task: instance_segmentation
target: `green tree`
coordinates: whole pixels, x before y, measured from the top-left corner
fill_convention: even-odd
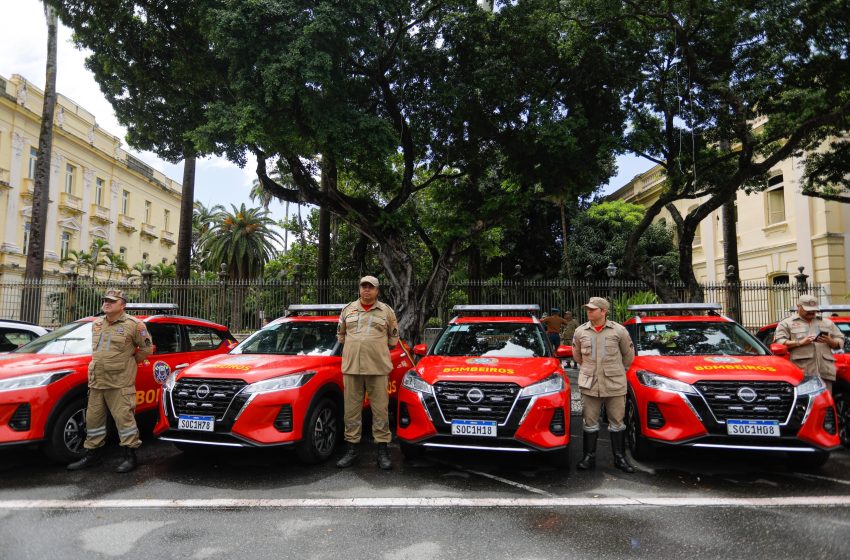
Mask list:
[[[73,267],[79,274],[84,276],[93,275],[96,268],[95,263],[96,262],[92,254],[87,252],[84,250],[70,250],[67,256],[60,261],[60,264],[67,265]]]
[[[238,208],[231,204],[232,212],[221,212],[206,234],[201,239],[201,248],[206,254],[208,269],[213,269],[214,265],[224,263],[225,269],[232,279],[242,280],[260,277],[267,262],[276,254],[277,250],[274,243],[282,242],[280,234],[272,228],[276,223],[264,209],[248,208],[244,203]]]

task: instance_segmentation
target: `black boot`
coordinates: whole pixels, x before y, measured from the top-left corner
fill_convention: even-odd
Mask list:
[[[339,460],[335,465],[339,468],[347,468],[351,466],[357,462],[358,457],[357,444],[349,442],[348,441],[346,453]]]
[[[594,469],[596,464],[596,451],[599,431],[583,431],[583,446],[584,456],[577,466],[578,470],[585,470]]]
[[[68,464],[66,468],[71,471],[84,469],[90,467],[98,465],[102,463],[102,448],[97,448],[93,449],[87,449],[84,457],[75,462]]]
[[[629,462],[625,454],[625,439],[626,431],[624,430],[613,432],[609,432],[610,434],[612,449],[614,460],[614,466],[623,471],[630,474],[635,472],[634,467]]]
[[[388,443],[378,443],[377,462],[378,466],[383,470],[388,470],[392,469],[392,462],[389,455],[388,447]]]
[[[124,459],[122,463],[115,469],[115,472],[120,473],[127,473],[135,470],[138,464],[137,459],[134,448],[124,448]]]

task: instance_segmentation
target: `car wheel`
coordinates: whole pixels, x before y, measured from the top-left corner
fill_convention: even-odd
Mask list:
[[[329,399],[322,399],[312,409],[304,426],[302,440],[297,448],[297,454],[300,460],[309,464],[314,464],[328,459],[334,451],[339,439],[339,428],[340,424],[338,411],[336,405]]]
[[[830,453],[826,451],[816,451],[813,453],[805,453],[793,454],[790,456],[789,467],[793,470],[804,471],[812,471],[817,470],[823,466],[828,461]]]
[[[399,441],[400,450],[406,459],[415,459],[420,458],[424,456],[425,450],[422,446],[402,441]]]
[[[637,460],[645,460],[654,458],[656,453],[656,447],[644,437],[641,432],[641,426],[636,404],[632,398],[628,398],[626,409],[626,438],[631,455]]]
[[[552,451],[546,452],[546,456],[549,463],[553,466],[559,468],[570,468],[570,447],[568,444],[566,447]]]
[[[850,447],[850,437],[848,437],[848,428],[850,428],[850,394],[844,391],[836,391],[833,397],[837,414],[838,428],[841,443],[846,447]]]
[[[73,401],[64,407],[57,416],[50,430],[44,449],[45,454],[53,460],[62,463],[67,463],[75,461],[83,457],[85,450],[83,446],[86,436],[86,410],[87,402],[84,397]]]

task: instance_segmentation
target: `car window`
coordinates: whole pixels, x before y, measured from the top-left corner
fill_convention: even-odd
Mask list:
[[[147,329],[151,336],[152,342],[155,347],[155,354],[164,354],[180,352],[181,350],[179,325],[167,323],[146,323]]]
[[[0,328],[0,352],[9,352],[29,342],[38,336],[29,331],[19,330],[8,328]]]
[[[337,347],[336,328],[337,322],[297,321],[291,321],[271,325],[259,331],[241,343],[232,353],[241,354],[319,355],[326,356],[333,355]]]
[[[70,323],[62,326],[51,332],[35,339],[14,351],[16,353],[59,354],[92,354],[92,323],[87,321]]]
[[[769,346],[774,342],[775,328],[771,328],[760,332],[756,335],[765,345]]]
[[[217,348],[221,343],[223,338],[219,331],[206,327],[191,325],[185,325],[188,338],[190,351],[196,351],[211,350]]]
[[[462,323],[448,326],[434,347],[432,355],[451,356],[519,357],[542,357],[548,355],[547,346],[544,341],[542,330],[536,324],[522,323]]]
[[[844,353],[850,353],[850,323],[835,323],[839,330],[841,331],[845,338],[844,343]]]
[[[735,323],[727,322],[670,322],[668,323],[646,323],[638,325],[635,346],[638,355],[669,355],[673,356],[696,355],[767,355],[767,351],[753,335]]]

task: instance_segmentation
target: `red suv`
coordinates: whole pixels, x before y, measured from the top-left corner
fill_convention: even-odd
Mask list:
[[[425,356],[405,375],[399,390],[398,426],[397,433],[402,451],[407,456],[417,456],[426,448],[451,448],[514,452],[545,452],[557,466],[569,466],[570,386],[559,360],[569,355],[566,347],[552,348],[538,317],[539,307],[535,305],[459,305],[453,309],[455,315],[429,350],[423,345],[414,346],[414,354]]]
[[[819,307],[821,314],[830,319],[845,336],[844,348],[834,351],[836,367],[836,381],[833,387],[833,397],[838,417],[840,440],[845,447],[850,447],[850,305],[827,305]],[[788,357],[788,350],[782,345],[772,346],[775,332],[778,322],[763,327],[759,330],[756,336],[776,354]],[[845,314],[834,317],[830,315],[840,313]]]
[[[191,451],[208,446],[247,447],[294,446],[300,459],[310,464],[327,459],[333,452],[342,432],[343,384],[341,369],[341,345],[337,343],[336,330],[343,304],[292,305],[284,318],[277,319],[241,343],[227,355],[213,357],[171,375],[164,384],[164,399],[155,433],[163,440],[173,442],[180,450]],[[392,407],[401,377],[411,367],[412,361],[405,343],[401,342],[390,352],[394,368],[390,375],[388,389]]]
[[[839,444],[836,415],[832,399],[819,377],[804,377],[803,372],[787,360],[773,355],[760,341],[731,319],[719,315],[720,304],[658,304],[629,306],[629,310],[638,313],[662,313],[658,316],[637,316],[624,323],[635,343],[636,357],[628,372],[627,433],[631,452],[638,459],[650,456],[658,444],[707,448],[789,453],[796,464],[803,467],[821,466]],[[708,315],[685,315],[693,312],[702,312]]]
[[[65,325],[7,354],[0,355],[0,446],[41,443],[46,454],[56,461],[67,463],[82,457],[84,450],[88,368],[91,358],[93,317],[88,317]],[[156,351],[138,368],[136,381],[137,397],[136,415],[155,412],[161,396],[161,384],[171,373],[207,356],[227,352],[236,342],[227,327],[204,320],[167,314],[140,316],[151,336]],[[139,313],[176,312],[176,306],[171,304],[126,304],[127,312]]]

